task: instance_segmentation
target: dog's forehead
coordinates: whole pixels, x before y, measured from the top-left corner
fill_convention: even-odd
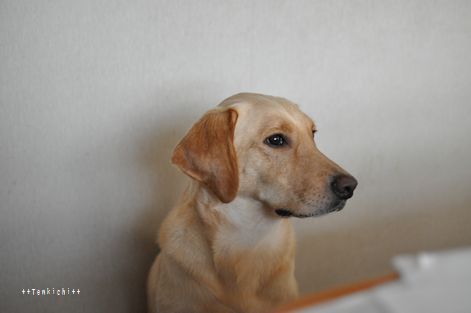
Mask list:
[[[284,98],[271,96],[267,95],[247,93],[235,95],[223,101],[220,106],[234,109],[239,113],[238,123],[242,124],[253,129],[272,127],[294,126],[303,128],[307,127],[311,129],[315,127],[312,119],[299,109],[298,105]]]

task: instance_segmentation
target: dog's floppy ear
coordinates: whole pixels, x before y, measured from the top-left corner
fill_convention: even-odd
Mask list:
[[[227,203],[232,201],[235,197],[238,191],[239,183],[237,159],[233,141],[235,127],[238,115],[236,111],[231,109],[222,110],[216,109],[207,113],[197,122],[192,127],[176,147],[173,153],[172,159],[172,163],[179,167],[184,173],[206,185],[222,202]]]

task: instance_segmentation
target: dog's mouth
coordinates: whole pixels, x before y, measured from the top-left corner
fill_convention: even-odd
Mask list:
[[[340,201],[336,201],[329,207],[330,208],[317,210],[311,213],[307,214],[296,213],[289,209],[284,208],[280,209],[276,209],[275,212],[278,216],[285,218],[292,217],[302,218],[313,217],[321,216],[332,212],[336,212],[342,210],[346,204],[346,200],[338,200]]]
[[[324,215],[328,213],[330,212],[324,210],[316,211],[312,213],[307,214],[303,214],[295,213],[287,209],[278,209],[274,211],[277,215],[283,218],[293,217],[300,218],[314,217]]]
[[[275,212],[278,216],[283,217],[288,217],[293,216],[293,213],[290,211],[286,209],[276,209]]]

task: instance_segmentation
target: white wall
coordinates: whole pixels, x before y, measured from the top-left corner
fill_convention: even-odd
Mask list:
[[[469,138],[471,131],[471,1],[114,1],[0,1],[0,312],[136,312],[144,310],[144,279],[157,248],[152,241],[162,219],[181,191],[184,177],[168,163],[172,148],[198,116],[227,96],[243,90],[284,96],[297,102],[319,123],[319,148],[356,176],[361,184],[343,212],[325,217],[296,221],[298,236],[297,273],[302,292],[324,289],[337,284],[388,273],[390,257],[398,253],[471,244],[471,142]],[[20,296],[21,288],[80,287],[82,295],[64,298]]]

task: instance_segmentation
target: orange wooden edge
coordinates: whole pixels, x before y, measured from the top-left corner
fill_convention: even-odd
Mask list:
[[[360,282],[355,284],[351,284],[322,292],[312,294],[305,296],[286,305],[281,307],[276,313],[284,313],[293,312],[293,310],[310,307],[318,304],[332,300],[339,297],[345,296],[361,291],[389,282],[399,279],[399,274],[393,273],[382,277]]]

